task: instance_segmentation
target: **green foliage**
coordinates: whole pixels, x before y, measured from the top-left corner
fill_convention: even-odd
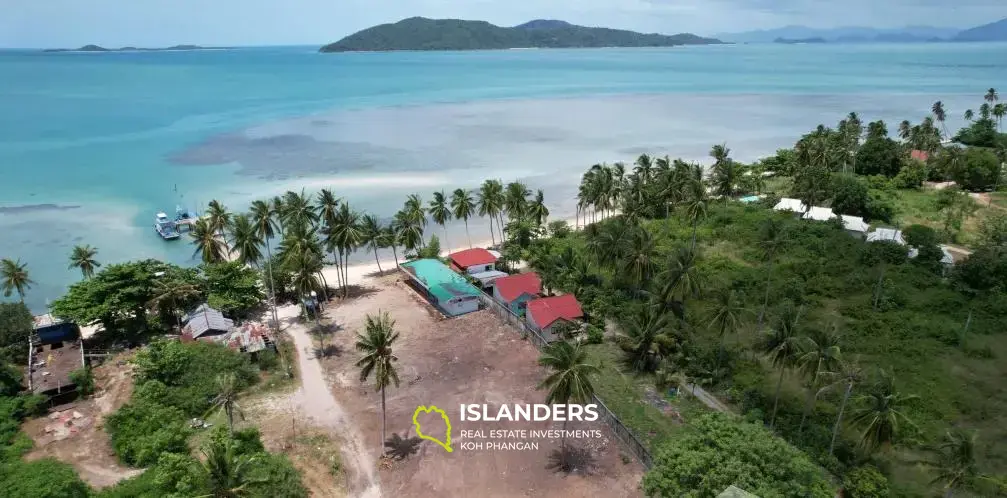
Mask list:
[[[440,258],[441,248],[439,239],[436,235],[432,235],[428,243],[423,247],[417,250],[416,258],[429,258],[438,259]]]
[[[71,466],[51,458],[46,458],[35,461],[27,462],[16,460],[0,464],[0,496],[12,498],[87,498],[91,496],[90,488],[80,478]]]
[[[994,148],[998,146],[1007,146],[1007,135],[997,132],[996,124],[994,120],[987,118],[983,119],[978,119],[969,126],[960,130],[954,138],[954,141],[969,146]]]
[[[887,137],[871,137],[864,142],[856,153],[857,173],[872,175],[879,174],[891,178],[896,176],[902,168],[903,160],[903,150],[899,143]]]
[[[76,385],[79,394],[83,396],[87,396],[93,393],[95,389],[94,377],[90,368],[82,368],[72,371],[69,375],[70,381]]]
[[[765,171],[772,171],[782,175],[789,176],[793,174],[797,166],[796,152],[792,149],[778,149],[775,155],[764,158],[759,161],[758,166]]]
[[[200,266],[202,281],[202,287],[207,298],[207,303],[212,307],[231,317],[245,317],[261,304],[264,296],[259,280],[259,272],[236,261],[217,264],[204,264]]]
[[[908,189],[913,189],[920,188],[923,182],[927,180],[930,174],[930,169],[925,162],[914,160],[906,160],[902,168],[892,181],[897,188]]]
[[[177,408],[145,400],[137,400],[126,404],[108,418],[105,427],[110,436],[113,449],[123,462],[136,466],[146,466],[154,464],[162,453],[184,453],[188,451],[186,439],[190,432],[184,412]]]
[[[734,485],[759,496],[831,498],[834,494],[822,472],[801,452],[773,435],[760,425],[738,421],[722,414],[707,414],[691,422],[693,430],[674,442],[666,443],[657,450],[653,468],[645,475],[642,486],[648,496],[702,497],[715,496],[729,486]]]
[[[0,362],[20,363],[26,363],[27,347],[27,337],[33,327],[32,315],[28,308],[22,303],[14,303],[0,302]]]
[[[834,180],[832,207],[834,212],[838,214],[844,214],[858,216],[865,216],[867,211],[867,205],[869,201],[868,191],[868,187],[866,183],[861,177],[850,174],[844,175],[837,175]]]
[[[965,189],[971,191],[981,191],[992,188],[1001,172],[1001,161],[992,150],[973,147],[965,149],[963,160],[959,161],[956,166],[948,171],[950,178],[956,182]]]
[[[413,17],[391,24],[383,24],[360,31],[321,48],[322,52],[409,50],[481,50],[534,47],[548,48],[599,47],[647,47],[719,43],[715,40],[703,38],[688,33],[670,36],[655,34],[645,34],[622,30],[577,26],[557,21],[541,21],[541,25],[531,28],[521,27],[499,27],[484,21],[475,21]]]
[[[967,259],[956,266],[953,272],[953,277],[955,281],[966,289],[984,291],[998,290],[1002,292],[1007,286],[1007,250],[999,248],[994,248],[983,246],[978,249]]]
[[[588,344],[601,344],[604,339],[604,330],[600,327],[593,325],[589,325],[587,331],[587,340]]]
[[[843,496],[847,498],[887,498],[889,494],[888,480],[875,467],[868,465],[854,468],[846,473],[843,479]]]

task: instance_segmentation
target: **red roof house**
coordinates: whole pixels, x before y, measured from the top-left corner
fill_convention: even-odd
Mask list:
[[[918,160],[922,162],[926,162],[929,158],[929,154],[925,151],[919,150],[911,150],[911,158]]]
[[[527,306],[527,320],[532,327],[545,332],[551,332],[549,328],[559,320],[571,321],[583,317],[583,312],[580,304],[574,295],[570,294],[565,295],[535,299],[529,302]]]
[[[494,281],[493,295],[495,299],[507,305],[512,312],[520,316],[524,314],[527,302],[537,298],[542,291],[541,279],[537,273],[532,272],[512,275],[499,278]]]
[[[453,265],[471,274],[479,273],[489,271],[493,271],[497,257],[488,250],[481,248],[474,248],[452,253],[449,257]]]

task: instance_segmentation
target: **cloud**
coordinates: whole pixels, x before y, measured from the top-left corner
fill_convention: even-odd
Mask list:
[[[803,24],[819,27],[850,25],[895,26],[914,24],[969,27],[1003,17],[1003,0],[847,0],[840,2],[829,0],[468,0],[286,0],[149,0],[126,2],[119,0],[50,0],[35,2],[0,0],[0,46],[42,47],[71,46],[93,43],[115,46],[130,45],[160,46],[181,43],[228,45],[283,44],[323,44],[368,26],[414,16],[483,19],[501,25],[512,25],[536,18],[557,18],[580,24],[669,33],[686,31],[708,34],[719,32],[776,27],[787,24]]]

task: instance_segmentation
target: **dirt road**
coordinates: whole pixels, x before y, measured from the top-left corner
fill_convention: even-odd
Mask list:
[[[304,414],[313,420],[315,425],[331,429],[339,434],[345,443],[341,449],[343,460],[347,464],[349,493],[353,496],[364,498],[378,498],[382,496],[375,466],[376,455],[372,455],[363,442],[363,438],[332,394],[322,369],[318,361],[313,355],[314,346],[306,325],[300,322],[298,316],[300,310],[295,304],[277,308],[281,326],[292,338],[296,346],[299,370],[301,377],[301,386],[295,398],[299,407]]]

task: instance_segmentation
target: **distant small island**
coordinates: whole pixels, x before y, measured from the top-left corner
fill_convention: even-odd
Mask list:
[[[88,44],[79,48],[73,49],[64,48],[52,49],[46,49],[42,52],[131,52],[136,51],[147,52],[170,51],[185,51],[208,50],[225,50],[232,47],[204,47],[196,45],[178,45],[162,48],[148,48],[126,47],[111,49],[92,44]]]
[[[773,43],[784,44],[816,44],[827,43],[827,41],[820,37],[813,37],[809,38],[792,39],[788,38],[776,38]]]
[[[531,48],[591,48],[614,47],[667,47],[671,46],[721,44],[720,40],[684,33],[673,35],[647,34],[624,30],[580,26],[557,20],[535,20],[513,27],[500,27],[484,21],[478,21],[413,17],[391,24],[383,24],[360,31],[321,48],[319,52],[384,51],[485,50]]]

